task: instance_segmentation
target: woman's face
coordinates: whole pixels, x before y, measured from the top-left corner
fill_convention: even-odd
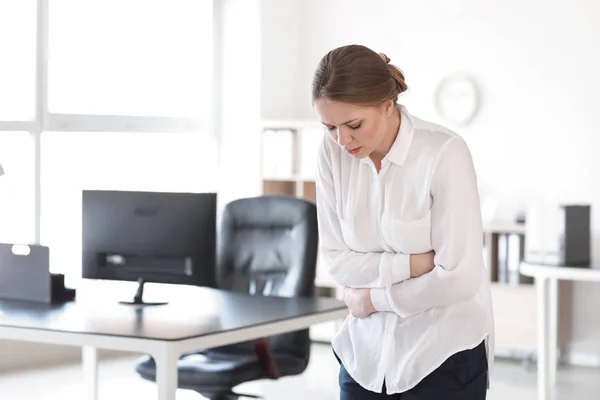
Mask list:
[[[326,98],[320,98],[315,101],[314,106],[321,121],[327,129],[330,136],[346,151],[355,158],[360,159],[367,157],[381,148],[385,138],[390,129],[390,116],[395,104],[391,100],[378,106],[362,106],[332,101]]]

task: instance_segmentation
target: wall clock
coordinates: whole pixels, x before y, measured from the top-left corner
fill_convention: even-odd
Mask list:
[[[449,122],[462,126],[468,125],[474,119],[478,112],[480,107],[481,96],[479,87],[474,78],[467,74],[457,73],[445,77],[439,84],[436,90],[435,97],[435,106],[438,113],[441,117]]]

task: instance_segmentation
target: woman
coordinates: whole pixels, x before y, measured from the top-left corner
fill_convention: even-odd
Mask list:
[[[327,129],[318,157],[317,200],[322,257],[336,283],[345,287],[345,302],[351,312],[331,344],[341,365],[339,379],[341,399],[476,400],[485,399],[488,386],[488,374],[493,352],[493,321],[489,283],[482,252],[483,235],[476,177],[470,153],[463,139],[454,132],[410,115],[404,106],[397,104],[398,95],[407,89],[403,74],[386,57],[363,46],[351,45],[332,50],[321,61],[314,74],[312,97],[317,114]]]

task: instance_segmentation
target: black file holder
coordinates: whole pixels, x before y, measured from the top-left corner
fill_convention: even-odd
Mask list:
[[[44,303],[61,303],[73,300],[75,296],[75,290],[64,288],[64,276],[59,274],[51,274],[49,270],[49,247],[39,245],[0,243],[0,298],[4,299],[23,300]]]

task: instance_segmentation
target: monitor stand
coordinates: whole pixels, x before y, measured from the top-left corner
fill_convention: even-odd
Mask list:
[[[164,305],[168,302],[145,302],[143,301],[144,279],[140,277],[137,281],[138,283],[138,287],[135,295],[133,301],[129,302],[125,301],[118,302],[123,305],[146,306],[153,306]]]

